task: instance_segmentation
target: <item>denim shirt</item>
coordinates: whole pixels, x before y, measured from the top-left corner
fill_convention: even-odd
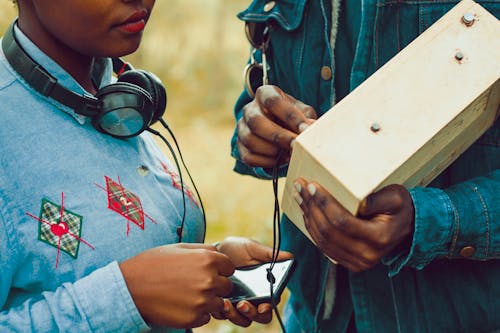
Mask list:
[[[2,145],[0,157],[0,310],[0,332],[138,332],[152,329],[140,316],[117,263],[152,247],[178,242],[176,229],[181,225],[183,201],[176,169],[163,154],[150,135],[146,132],[137,137],[122,140],[100,133],[92,127],[89,120],[76,114],[70,109],[37,93],[21,79],[7,61],[2,51],[0,58],[0,139]],[[70,75],[38,49],[20,30],[15,29],[16,36],[29,55],[58,79],[59,83],[79,94],[88,94]],[[187,211],[182,241],[202,242],[204,231],[202,213],[187,188]],[[107,63],[100,86],[112,83],[111,61],[103,59]],[[181,330],[159,329],[158,331],[181,332]]]
[[[297,268],[288,285],[291,293],[286,312],[289,333],[302,332],[345,332],[353,312],[357,330],[361,332],[489,332],[500,328],[500,231],[500,119],[493,126],[428,186],[409,189],[415,208],[414,237],[410,248],[398,248],[385,258],[375,268],[359,273],[343,272],[337,280],[337,294],[332,316],[327,321],[322,318],[322,308],[325,284],[329,262],[295,226],[284,216],[282,220],[283,248],[294,253],[297,259]],[[336,74],[330,41],[332,0],[277,0],[270,11],[264,0],[254,0],[247,9],[239,14],[241,21],[266,22],[272,25],[269,47],[266,54],[269,65],[269,82],[280,87],[287,93],[315,108],[320,116],[329,110],[335,102],[335,77],[321,77],[321,68],[328,67]],[[354,89],[455,5],[458,1],[445,0],[427,1],[362,0],[359,34],[350,75],[350,89]],[[236,160],[235,171],[269,180],[270,174],[261,168],[250,168],[241,161],[236,146],[236,130],[231,142],[233,156]],[[244,91],[235,105],[235,119],[241,119],[243,106],[252,100]],[[500,1],[476,1],[498,18],[500,14]],[[286,165],[280,169],[280,176],[286,175]]]

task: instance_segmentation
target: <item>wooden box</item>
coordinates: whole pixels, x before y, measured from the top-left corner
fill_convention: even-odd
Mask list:
[[[463,0],[456,6],[305,131],[298,136],[294,145],[282,199],[283,212],[307,235],[300,209],[294,200],[292,194],[294,180],[301,176],[308,180],[317,180],[351,213],[356,214],[360,201],[369,194],[389,184],[398,183],[407,187],[424,186],[430,182],[462,153],[492,125],[499,113],[500,93],[500,23],[493,15],[473,1]]]

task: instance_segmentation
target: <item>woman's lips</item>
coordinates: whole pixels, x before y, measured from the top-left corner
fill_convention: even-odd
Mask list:
[[[140,32],[144,30],[146,23],[144,19],[136,21],[128,22],[124,23],[118,26],[118,28],[126,32],[131,33],[136,33]]]
[[[134,13],[130,16],[123,22],[116,26],[121,30],[130,33],[136,33],[140,32],[144,30],[146,24],[146,20],[148,15],[147,10],[143,9],[145,10],[141,10]]]

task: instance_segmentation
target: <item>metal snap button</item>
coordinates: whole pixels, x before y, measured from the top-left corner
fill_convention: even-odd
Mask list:
[[[473,246],[466,246],[462,248],[459,253],[462,257],[468,258],[474,255],[474,254],[476,250]]]
[[[271,11],[275,6],[275,1],[271,1],[267,3],[266,3],[264,7],[264,11],[267,12]]]
[[[321,69],[321,78],[326,81],[331,79],[332,77],[332,71],[330,67],[328,66],[323,66]]]

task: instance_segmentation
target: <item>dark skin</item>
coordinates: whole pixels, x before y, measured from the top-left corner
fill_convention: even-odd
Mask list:
[[[236,267],[258,264],[259,263],[272,261],[272,251],[267,247],[260,245],[255,241],[240,237],[228,237],[216,247],[217,249],[230,257],[234,262]],[[247,301],[240,301],[235,308],[229,300],[225,299],[223,311],[218,313],[216,312],[212,313],[214,318],[221,319],[230,318],[232,322],[240,326],[247,327],[254,321],[261,323],[269,323],[272,318],[272,306],[268,303],[262,303],[256,306]],[[285,260],[293,257],[291,253],[283,251],[279,251],[278,260]],[[246,251],[241,251],[243,247]]]
[[[296,182],[296,188],[301,190],[293,195],[304,213],[305,225],[313,240],[325,255],[354,272],[366,271],[379,263],[382,258],[398,246],[409,246],[413,235],[414,219],[413,201],[408,191],[403,186],[395,184],[386,187],[370,195],[362,201],[356,217],[348,211],[316,181],[299,178]],[[279,87],[267,85],[259,88],[253,101],[245,106],[242,119],[238,122],[238,148],[243,162],[250,166],[267,168],[290,160],[292,141],[316,119],[316,114],[313,109],[281,91]],[[308,188],[313,190],[314,196],[309,193]],[[277,161],[279,151],[281,160]]]
[[[232,285],[228,277],[233,273],[236,266],[242,266],[269,261],[272,254],[272,248],[259,243],[238,238],[229,238],[220,243],[220,248],[203,244],[174,244],[153,248],[121,262],[119,265],[130,293],[140,313],[146,321],[157,325],[181,328],[190,328],[203,325],[209,321],[212,313],[219,318],[224,318],[246,327],[253,321],[269,323],[272,313],[269,304],[258,308],[244,302],[238,306],[239,311],[223,300],[231,291]],[[155,0],[18,0],[19,13],[18,26],[29,39],[70,74],[88,93],[95,93],[97,89],[90,80],[95,57],[118,57],[127,55],[138,49],[142,38],[142,34],[154,6]],[[282,252],[280,259],[292,255]]]
[[[227,319],[240,326],[248,326],[254,321],[261,323],[268,323],[272,318],[271,304],[260,304],[258,308],[245,301],[239,302],[237,309],[243,308],[248,311],[239,311],[224,297],[230,293],[233,285],[227,277],[233,274],[235,267],[272,261],[272,249],[258,242],[239,237],[228,237],[217,246],[202,244],[174,244],[150,249],[119,264],[120,268],[136,305],[145,320],[156,325],[181,328],[202,326],[210,320],[210,314],[219,319]],[[279,258],[284,259],[292,257],[291,253],[281,252]]]
[[[53,1],[41,0],[19,0],[18,4],[19,14],[18,26],[35,44],[69,73],[88,91],[92,93],[97,92],[91,81],[91,74],[94,57],[118,57],[132,53],[139,47],[142,37],[142,31],[131,33],[124,30],[124,23],[134,14],[138,12],[144,12],[144,20],[146,24],[154,5],[155,0],[89,1],[83,0],[69,1],[57,0]]]
[[[238,123],[238,140],[237,144],[242,161],[248,166],[270,168],[276,165],[279,153],[280,158],[279,163],[287,163],[290,158],[292,144],[297,135],[308,127],[317,117],[313,108],[285,93],[277,87],[271,86],[262,86],[257,89],[254,100],[243,108],[243,116]]]
[[[319,249],[326,255],[353,272],[359,272],[370,269],[379,263],[382,258],[400,244],[410,244],[413,231],[413,223],[414,209],[411,198],[407,190],[402,185],[390,185],[368,196],[360,205],[357,216],[353,215],[348,211],[328,192],[316,182],[309,182],[302,178],[298,178],[295,183],[296,191],[294,197],[302,210],[306,228]]]

